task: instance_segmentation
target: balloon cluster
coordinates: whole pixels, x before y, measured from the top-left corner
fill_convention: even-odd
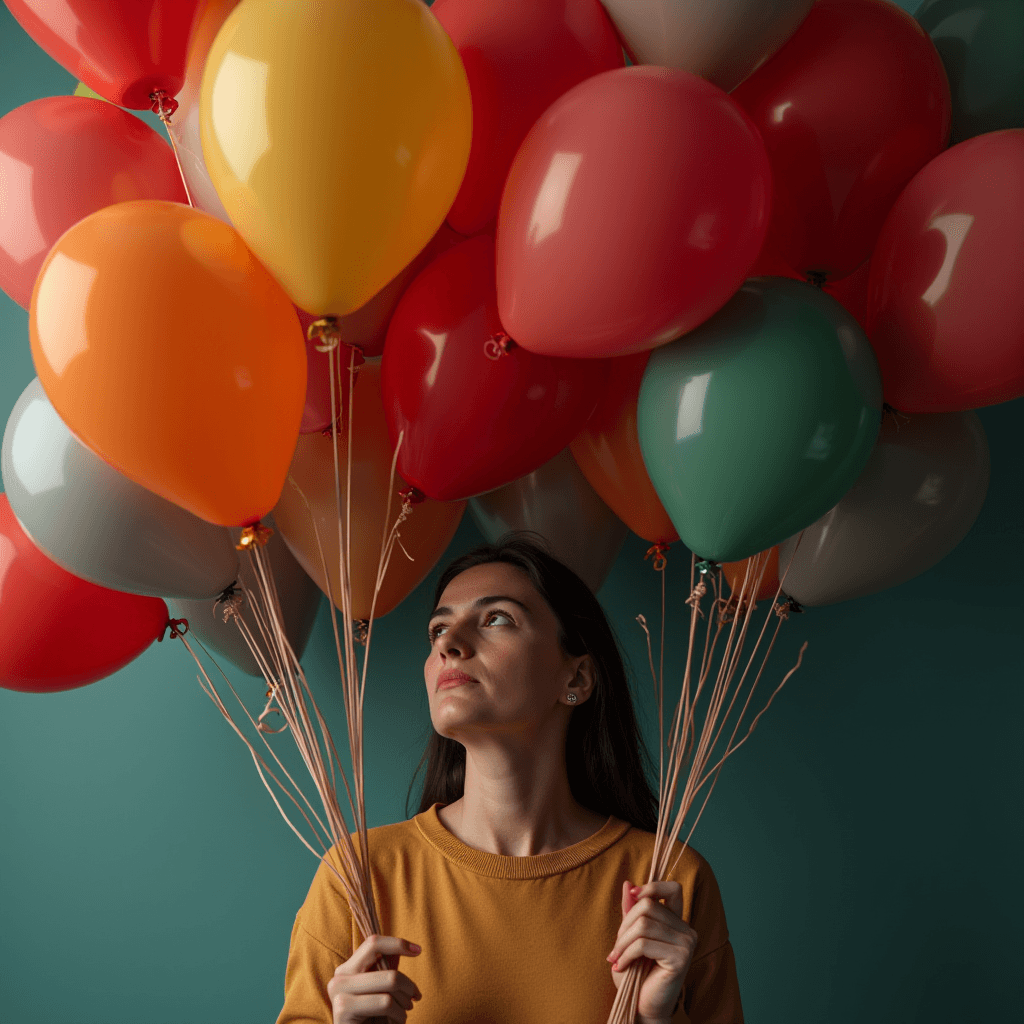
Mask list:
[[[486,535],[521,526],[539,530],[596,589],[629,528],[662,550],[679,539],[701,558],[731,565],[775,546],[792,598],[813,605],[872,592],[927,569],[963,537],[981,506],[989,474],[984,434],[972,409],[1024,395],[1024,54],[1006,41],[1022,19],[1012,3],[953,0],[925,4],[921,24],[885,0],[515,0],[109,0],[4,0],[29,35],[84,83],[76,96],[37,99],[0,118],[0,286],[27,309],[37,376],[12,412],[4,438],[0,533],[0,628],[17,638],[0,656],[0,686],[39,691],[83,685],[118,669],[164,631],[170,600],[201,603],[192,620],[244,670],[259,673],[219,635],[216,608],[239,582],[238,532],[273,517],[282,604],[296,650],[305,644],[320,593],[338,593],[320,558],[337,563],[339,499],[351,506],[352,615],[368,612],[385,510],[400,494],[417,498],[376,610],[386,614],[424,578],[451,540],[467,502]],[[54,632],[77,600],[104,626],[70,644]],[[173,146],[121,107],[159,111]],[[968,6],[982,27],[959,46],[948,46]],[[340,491],[332,471],[340,454],[354,469]],[[971,77],[985,63],[984,104]]]

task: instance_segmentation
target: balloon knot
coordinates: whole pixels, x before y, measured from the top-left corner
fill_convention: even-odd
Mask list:
[[[407,503],[411,505],[422,503],[425,499],[424,493],[414,486],[409,486],[399,491],[399,496],[403,499],[403,503]]]
[[[803,607],[791,597],[787,597],[785,601],[775,604],[773,609],[779,618],[784,621],[789,617],[791,613],[798,614],[804,611]]]
[[[807,282],[822,290],[828,279],[828,275],[825,271],[809,270],[806,273]]]
[[[188,620],[184,618],[179,619],[169,619],[165,624],[160,636],[156,640],[161,643],[165,636],[165,631],[170,627],[170,636],[172,639],[184,636],[188,629]]]
[[[699,578],[690,595],[686,600],[686,604],[690,606],[693,611],[697,613],[698,617],[703,617],[703,612],[700,607],[700,602],[702,598],[707,592],[707,588],[703,578]]]
[[[353,636],[355,641],[365,646],[368,640],[370,623],[368,619],[358,619],[353,621]]]
[[[152,102],[151,111],[159,116],[160,120],[165,124],[169,124],[171,118],[175,113],[179,106],[178,102],[173,98],[168,96],[165,90],[159,89],[150,94],[150,98]]]
[[[889,403],[883,402],[882,409],[883,416],[888,415],[892,416],[894,423],[898,432],[900,425],[911,422],[911,417],[897,410]]]
[[[718,567],[718,563],[709,559],[697,561],[695,567],[702,576],[711,571],[713,571]]]
[[[659,542],[650,547],[644,556],[645,560],[649,559],[653,559],[652,566],[655,571],[664,571],[667,561],[666,557],[670,544]]]
[[[495,360],[500,359],[503,355],[507,355],[516,345],[513,339],[504,331],[498,331],[490,337],[484,345],[484,352],[488,359]]]
[[[222,621],[226,623],[230,617],[239,616],[241,606],[245,599],[237,579],[222,592],[214,603],[211,613],[216,617],[218,606],[225,605],[222,609]]]
[[[245,527],[242,531],[239,541],[235,546],[236,550],[247,550],[254,547],[262,547],[266,545],[275,530],[258,522],[253,525]]]

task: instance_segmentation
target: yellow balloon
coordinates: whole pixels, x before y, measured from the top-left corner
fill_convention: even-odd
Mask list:
[[[420,253],[443,223],[459,189],[469,158],[472,124],[469,84],[457,50],[423,0],[243,0],[222,25],[209,53],[200,91],[201,142],[207,170],[233,225],[298,306],[315,315],[347,315],[365,304]]]

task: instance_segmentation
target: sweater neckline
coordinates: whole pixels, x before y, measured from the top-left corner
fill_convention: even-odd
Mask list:
[[[533,856],[513,856],[493,854],[470,847],[448,831],[438,816],[438,809],[447,805],[436,801],[431,807],[415,816],[414,821],[425,840],[449,860],[474,872],[491,877],[511,879],[534,879],[565,872],[581,865],[605,851],[631,828],[631,823],[610,816],[602,827],[588,838],[560,850]]]

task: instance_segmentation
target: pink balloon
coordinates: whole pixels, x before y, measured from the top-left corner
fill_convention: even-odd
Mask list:
[[[51,247],[64,232],[85,217],[105,207],[130,200],[155,199],[186,203],[187,198],[172,150],[155,131],[138,118],[112,104],[88,97],[58,96],[34,100],[0,117],[0,287],[27,310],[38,271]]]
[[[654,66],[640,66],[606,71],[587,79],[560,97],[538,120],[519,148],[506,181],[497,221],[497,297],[504,330],[526,350],[549,356],[597,358],[649,350],[693,329],[719,310],[741,285],[761,250],[770,214],[771,178],[767,153],[753,122],[723,90],[687,72]]]
[[[402,295],[417,274],[434,258],[465,239],[444,223],[421,253],[387,285],[363,306],[351,314],[338,318],[343,341],[360,348],[363,356],[374,357],[382,354],[389,323]],[[329,354],[316,351],[317,342],[307,340],[307,391],[300,433],[307,434],[328,428],[332,423],[331,412]],[[340,373],[336,379],[335,415],[339,415],[348,395],[346,375],[350,359],[344,347],[335,354],[334,362]],[[296,307],[305,338],[310,323],[318,318]],[[337,396],[341,392],[341,405]]]

